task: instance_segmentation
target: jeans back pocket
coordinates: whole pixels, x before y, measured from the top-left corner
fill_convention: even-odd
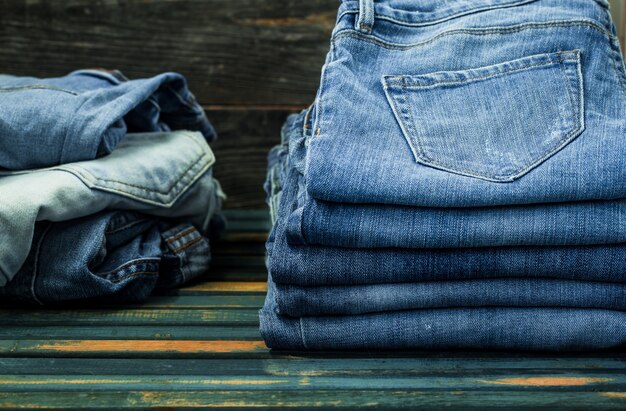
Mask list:
[[[417,162],[442,170],[496,182],[510,182],[522,176],[559,151],[579,135],[584,128],[583,87],[579,50],[536,55],[489,66],[459,71],[444,71],[420,75],[383,75],[383,84],[387,98],[403,133],[411,148]]]

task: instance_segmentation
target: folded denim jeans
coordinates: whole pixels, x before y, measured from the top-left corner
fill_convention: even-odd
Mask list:
[[[74,163],[32,171],[4,172],[0,174],[0,249],[0,287],[13,277],[24,263],[32,245],[35,223],[43,220],[59,222],[87,216],[106,210],[135,210],[149,215],[173,219],[191,224],[204,234],[209,228],[211,220],[220,207],[224,196],[217,182],[212,176],[211,167],[215,159],[202,133],[183,131],[172,132],[128,134],[111,154],[94,160]]]
[[[613,310],[541,307],[518,307],[446,308],[396,311],[357,315],[307,316],[296,318],[278,314],[275,298],[276,291],[270,277],[266,302],[260,313],[260,328],[263,339],[270,348],[288,350],[389,350],[412,349],[483,349],[563,351],[595,350],[622,347],[626,344],[626,312]]]
[[[433,0],[344,0],[341,4],[314,107],[304,175],[306,190],[315,199],[343,203],[375,203],[433,207],[474,207],[555,202],[559,203],[599,200],[620,200],[626,197],[626,70],[606,0],[459,0],[452,3]],[[572,222],[591,224],[591,220],[579,219]],[[401,213],[397,224],[405,224]]]
[[[185,78],[178,73],[165,73],[148,79],[128,80],[118,71],[109,72],[102,70],[78,70],[63,77],[42,79],[29,77],[0,76],[0,169],[19,170],[39,168],[74,162],[94,159],[98,156],[111,153],[128,132],[146,132],[180,130],[200,131],[209,142],[215,138],[215,133],[203,110],[187,87]]]
[[[274,225],[267,244],[268,252],[268,268],[276,283],[307,286],[324,285],[354,285],[407,282],[465,280],[481,278],[556,278],[566,280],[626,282],[626,244],[566,246],[542,246],[426,249],[386,248],[372,249],[298,245],[290,244],[287,239],[286,222],[297,207],[297,201],[299,173],[294,166],[293,158],[287,154],[293,147],[287,147],[289,129],[302,130],[293,124],[294,117],[290,117],[283,130],[283,144],[270,151],[268,178],[265,185]],[[347,219],[342,227],[353,223],[355,219]]]
[[[25,262],[11,282],[0,288],[0,301],[19,301],[44,305],[73,301],[87,300],[93,303],[100,301],[108,303],[136,303],[144,301],[156,288],[167,288],[179,286],[194,278],[207,272],[211,258],[208,239],[203,236],[197,228],[190,224],[172,222],[133,212],[116,211],[99,213],[86,217],[57,223],[41,222],[36,223],[32,247]]]
[[[278,314],[292,317],[336,315],[354,315],[381,312],[439,308],[498,307],[550,307],[593,308],[626,311],[626,285],[617,283],[561,280],[540,278],[496,278],[453,281],[437,281],[402,283],[337,286],[311,286],[307,287],[285,284],[276,284],[275,298]]]
[[[298,206],[286,221],[286,235],[290,244],[310,244],[357,248],[397,247],[402,248],[447,248],[505,246],[584,245],[626,243],[626,199],[619,200],[480,207],[441,208],[371,204],[356,204],[331,202],[316,200],[307,193],[304,176],[298,175]],[[306,159],[306,135],[311,131],[307,124],[309,111],[289,117],[282,131],[284,143],[289,145],[290,164],[300,171]]]

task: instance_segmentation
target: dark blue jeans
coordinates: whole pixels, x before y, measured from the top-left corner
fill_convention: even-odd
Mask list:
[[[134,303],[143,301],[157,288],[167,288],[179,286],[207,272],[211,258],[208,238],[191,224],[170,222],[139,213],[118,211],[101,213],[91,216],[59,223],[41,222],[36,225],[33,245],[26,261],[13,280],[4,287],[0,287],[0,299],[40,304],[49,304],[84,300],[93,303],[100,301],[111,303]],[[214,217],[212,232],[218,232],[222,223],[219,217]]]

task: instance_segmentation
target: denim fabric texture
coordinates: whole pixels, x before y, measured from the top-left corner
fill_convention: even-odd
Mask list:
[[[298,175],[298,206],[286,220],[286,235],[290,244],[310,244],[345,247],[368,248],[392,247],[403,248],[445,248],[507,246],[583,245],[626,243],[626,199],[616,200],[480,207],[441,208],[371,204],[353,204],[322,201],[312,198],[307,191],[303,176]],[[302,113],[288,118],[283,134],[289,135],[290,155],[292,164],[298,165],[306,161],[306,134],[300,131],[307,130],[304,120],[306,114]]]
[[[605,349],[623,346],[626,342],[626,312],[613,310],[542,307],[513,307],[447,308],[397,311],[345,316],[340,315],[291,317],[278,314],[274,295],[276,291],[270,278],[267,299],[260,313],[261,334],[269,348],[289,350],[390,350],[413,349],[491,349],[557,351],[573,351]]]
[[[288,134],[302,134],[301,120],[305,113],[296,116],[290,117],[283,128],[283,144],[273,149],[269,155],[268,178],[266,185],[272,218],[276,221],[268,242],[268,269],[277,283],[308,286],[317,285],[342,285],[404,282],[465,280],[477,278],[524,277],[553,278],[588,281],[626,282],[626,244],[567,246],[544,246],[464,248],[459,249],[449,248],[428,249],[384,248],[375,249],[296,245],[288,243],[286,225],[297,206],[298,183],[299,174],[290,153],[295,152],[289,144],[293,140]],[[361,219],[345,219],[336,229],[350,231]]]
[[[172,132],[129,134],[110,155],[93,160],[26,172],[5,172],[0,177],[0,225],[4,228],[0,234],[0,249],[4,250],[0,264],[0,286],[12,278],[24,262],[32,243],[34,226],[37,221],[64,221],[86,216],[108,209],[140,211],[147,214],[187,221],[204,233],[209,227],[211,219],[220,208],[223,195],[216,180],[212,176],[211,167],[215,160],[214,155],[202,135],[197,132],[178,131]]]
[[[128,80],[118,71],[109,72],[100,70],[79,70],[62,77],[44,79],[25,77],[0,76],[0,168],[15,170],[33,169],[93,159],[98,156],[111,153],[128,132],[148,132],[178,130],[198,131],[209,141],[214,139],[215,133],[203,110],[187,87],[185,78],[178,73],[165,73],[148,79]]]
[[[503,349],[569,351],[612,348],[626,345],[625,307],[626,271],[626,72],[606,0],[462,0],[452,3],[433,0],[343,0],[341,4],[315,102],[308,110],[289,118],[282,129],[281,144],[270,151],[265,187],[273,227],[267,242],[268,296],[260,313],[261,333],[269,348],[297,350],[392,349]]]
[[[365,1],[345,0],[341,4],[315,105],[305,173],[305,185],[312,198],[337,202],[399,204],[433,207],[471,207],[536,203],[624,199],[626,195],[626,73],[608,8],[605,1],[574,0],[462,1],[453,2],[397,0]],[[372,4],[374,17],[370,30],[355,29],[360,16],[359,3]]]
[[[51,304],[81,301],[113,303],[127,303],[142,302],[157,288],[168,288],[179,286],[192,279],[207,272],[210,261],[210,250],[208,240],[193,225],[171,223],[138,213],[116,211],[100,213],[90,216],[58,223],[42,222],[36,224],[32,247],[26,260],[12,281],[0,289],[0,300],[5,301],[17,301],[39,304]]]

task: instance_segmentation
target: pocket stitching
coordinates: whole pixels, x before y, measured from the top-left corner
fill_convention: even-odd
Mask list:
[[[397,84],[398,87],[407,88],[423,88],[436,87],[443,84],[468,83],[487,79],[515,72],[524,70],[529,68],[538,67],[549,65],[554,65],[563,63],[564,62],[577,62],[577,59],[564,59],[560,58],[556,60],[551,60],[546,62],[526,65],[492,73],[487,75],[455,80],[437,81],[431,84],[424,85],[418,84]],[[386,78],[400,78],[403,76],[383,76]]]
[[[62,92],[76,96],[78,95],[78,93],[68,90],[56,87],[44,85],[27,85],[25,86],[12,87],[4,88],[0,88],[0,92],[15,92],[25,90],[46,90]]]
[[[116,180],[97,177],[87,170],[75,165],[60,166],[55,169],[64,171],[74,174],[85,183],[90,183],[97,189],[115,193],[139,200],[162,205],[171,203],[173,199],[166,203],[150,198],[145,198],[130,190],[126,191],[118,187],[108,187],[98,183],[112,183],[119,184],[126,187],[131,187],[142,190],[150,194],[156,194],[162,196],[171,196],[173,191],[179,186],[183,186],[175,196],[177,198],[201,175],[213,164],[214,157],[205,152],[192,134],[183,133],[188,137],[198,146],[201,148],[201,152],[197,159],[193,161],[187,169],[180,174],[180,177],[173,181],[169,188],[164,192],[141,186],[127,183]]]
[[[398,122],[417,161],[422,160],[443,170],[482,179],[498,182],[511,182],[525,174],[559,151],[571,141],[572,137],[584,130],[584,98],[582,84],[582,74],[580,70],[580,50],[560,52],[555,54],[575,53],[575,58],[564,58],[560,56],[555,60],[551,60],[544,63],[525,66],[495,73],[491,75],[456,81],[446,81],[436,82],[427,86],[417,85],[394,84],[391,85],[402,89],[409,88],[420,88],[435,87],[440,84],[453,83],[471,83],[475,79],[479,80],[498,76],[532,67],[558,64],[564,81],[567,95],[573,113],[573,122],[571,130],[564,135],[547,153],[531,162],[530,164],[511,175],[500,174],[489,176],[480,174],[462,167],[451,168],[433,159],[426,153],[414,127],[413,117],[410,110],[398,111],[398,107],[387,86],[387,78],[399,78],[403,76],[383,76],[382,81],[386,97],[396,118],[401,118],[405,121]],[[576,75],[572,80],[564,70],[564,62],[576,63]],[[579,85],[579,104],[575,105],[570,81],[576,81]],[[507,170],[503,166],[502,170]]]

